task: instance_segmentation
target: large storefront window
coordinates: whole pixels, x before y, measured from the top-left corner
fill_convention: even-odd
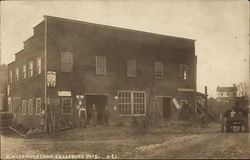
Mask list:
[[[141,91],[118,91],[118,95],[119,109],[119,114],[122,115],[145,115],[146,111],[146,96],[145,92]]]
[[[73,112],[72,102],[72,98],[62,98],[62,113],[65,114],[72,114]]]

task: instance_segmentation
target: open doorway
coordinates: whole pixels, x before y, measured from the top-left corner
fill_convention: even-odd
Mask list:
[[[107,102],[108,96],[106,95],[86,95],[86,108],[88,117],[87,118],[87,123],[90,124],[91,115],[91,111],[93,104],[95,104],[97,112],[97,125],[101,125],[102,123],[103,115],[103,111],[105,107],[106,105],[107,107]]]
[[[162,100],[162,104],[163,114],[163,118],[170,118],[171,116],[171,98],[169,97],[163,97]]]

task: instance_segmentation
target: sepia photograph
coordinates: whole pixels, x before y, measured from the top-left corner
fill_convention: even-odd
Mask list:
[[[250,139],[249,68],[249,2],[245,0],[99,0],[92,1],[88,0],[7,0],[0,2],[0,147],[1,153],[0,159],[80,159],[250,159]]]

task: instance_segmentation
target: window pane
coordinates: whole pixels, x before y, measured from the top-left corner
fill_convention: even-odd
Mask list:
[[[61,72],[73,72],[73,53],[69,52],[62,52],[61,55]]]
[[[107,74],[106,73],[106,57],[104,56],[96,56],[96,74],[103,75]]]
[[[128,59],[127,62],[127,76],[130,77],[136,77],[136,60],[134,59]]]
[[[187,67],[188,69],[187,65],[180,65],[180,78],[183,80],[187,80],[187,73],[188,75],[187,71],[188,73]]]
[[[163,63],[161,62],[157,62],[159,61],[155,62],[155,77],[158,78],[163,78]]]
[[[65,114],[72,114],[72,110],[73,112],[72,107],[72,99],[70,98],[62,98],[62,113]]]

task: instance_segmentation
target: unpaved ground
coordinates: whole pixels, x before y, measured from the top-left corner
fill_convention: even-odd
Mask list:
[[[139,131],[132,128],[117,128],[119,127],[98,128],[76,129],[50,135],[40,135],[33,137],[30,139],[24,139],[17,136],[2,136],[1,148],[2,154],[2,158],[17,158],[15,157],[21,158],[26,155],[53,155],[49,158],[57,158],[56,155],[82,155],[82,158],[162,158],[209,158],[250,158],[250,133],[220,133],[220,129],[218,125],[215,124],[200,132],[196,129],[184,131],[173,131],[173,129],[165,128],[156,128],[145,131]]]

